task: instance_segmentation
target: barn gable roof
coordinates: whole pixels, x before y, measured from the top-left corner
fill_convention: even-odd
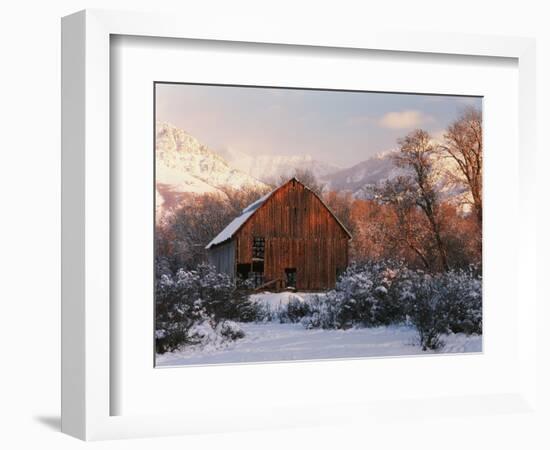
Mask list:
[[[242,210],[241,214],[234,219],[204,248],[209,249],[214,246],[224,243],[233,237],[237,232],[271,196],[284,186],[293,181],[300,183],[303,187],[313,193],[341,227],[347,235],[351,238],[351,234],[331,210],[315,192],[302,183],[294,177],[292,179],[260,198]]]

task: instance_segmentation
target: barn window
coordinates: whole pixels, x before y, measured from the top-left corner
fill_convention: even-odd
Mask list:
[[[296,268],[285,268],[285,270],[286,286],[296,288]]]
[[[254,259],[258,259],[263,260],[265,256],[265,238],[263,237],[254,237],[253,240],[252,255]]]
[[[237,264],[237,275],[243,280],[249,279],[249,275],[251,271],[251,264]]]

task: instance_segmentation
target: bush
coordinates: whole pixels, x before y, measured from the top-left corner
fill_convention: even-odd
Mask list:
[[[245,334],[241,327],[236,323],[232,321],[224,321],[220,326],[220,335],[226,339],[232,341],[243,338]]]
[[[448,331],[447,309],[444,300],[444,294],[442,290],[441,278],[432,276],[421,272],[412,272],[410,276],[403,284],[404,288],[402,298],[406,305],[405,307],[409,321],[418,331],[420,344],[423,350],[440,348],[444,344],[440,336]]]
[[[344,272],[336,286],[336,291],[341,293],[345,299],[353,300],[351,305],[348,305],[348,311],[351,315],[349,321],[366,326],[379,326],[402,322],[404,318],[404,313],[400,299],[400,276],[404,269],[402,263],[390,261],[384,262],[375,262],[353,265]],[[345,318],[342,322],[346,322]]]
[[[475,267],[471,267],[467,270],[448,272],[445,277],[446,296],[446,300],[448,311],[449,329],[454,333],[462,332],[468,335],[473,334],[482,334],[482,280]]]
[[[418,332],[420,344],[423,350],[440,348],[444,344],[443,335],[450,333],[482,334],[482,306],[481,275],[476,267],[463,270],[432,274],[407,269],[403,264],[391,261],[351,265],[341,276],[334,289],[326,293],[311,296],[306,299],[292,294],[287,304],[273,308],[262,302],[253,302],[249,299],[250,289],[243,281],[235,283],[226,275],[217,273],[213,267],[204,264],[191,271],[179,270],[175,276],[165,273],[158,280],[156,292],[156,347],[158,353],[174,350],[184,345],[227,342],[242,338],[244,333],[235,322],[264,321],[278,320],[282,323],[301,323],[305,328],[346,329],[357,326],[373,327],[404,323],[415,327]]]
[[[291,296],[287,304],[279,306],[277,310],[277,315],[279,319],[280,323],[296,323],[300,322],[302,318],[310,314],[310,307],[308,303],[301,298],[295,296]]]
[[[214,327],[223,320],[229,319],[230,320],[249,321],[254,320],[255,314],[255,306],[249,301],[247,285],[240,282],[234,283],[228,275],[217,272],[213,266],[203,264],[198,266],[195,271],[186,271],[180,270],[177,274],[193,280],[193,285],[190,290],[198,298],[202,299],[206,314],[213,322]]]
[[[310,300],[309,304],[310,314],[301,320],[302,325],[308,329],[317,328],[329,329],[334,328],[345,328],[345,324],[340,322],[345,315],[341,313],[343,306],[343,297],[335,291],[330,291],[323,295],[317,295]]]
[[[449,333],[482,333],[482,310],[481,277],[473,267],[468,270],[452,271],[433,275],[407,269],[402,264],[393,262],[379,262],[359,265],[352,265],[340,278],[334,290],[328,292],[324,295],[318,295],[308,302],[309,311],[300,321],[306,328],[347,329],[356,326],[374,327],[407,322],[418,330],[420,344],[423,350],[440,348],[443,344],[442,335]]]
[[[451,271],[434,275],[426,274],[420,271],[408,271],[401,282],[402,298],[409,320],[417,329],[423,350],[430,349],[437,349],[443,345],[441,335],[451,333],[482,334],[482,310],[481,277],[471,270]]]
[[[189,329],[188,335],[190,339],[189,343],[196,345],[199,344],[206,345],[215,342],[218,338],[218,333],[209,320],[203,320],[196,323]]]
[[[276,318],[277,314],[270,306],[270,305],[264,302],[257,302],[255,305],[255,322],[271,322]]]
[[[155,301],[156,308],[155,319],[155,334],[156,352],[161,353],[177,349],[180,345],[193,344],[197,342],[190,332],[191,328],[196,324],[205,320],[207,316],[201,300],[193,296],[192,283],[185,277],[173,278],[168,275],[163,275],[157,283]]]
[[[167,274],[162,275],[157,283],[155,301],[156,308],[155,321],[155,332],[156,352],[161,353],[175,350],[184,345],[193,345],[207,341],[213,333],[226,333],[222,337],[240,335],[227,330],[228,324],[223,329],[223,323],[228,320],[248,321],[255,320],[256,314],[256,306],[249,301],[246,287],[234,283],[227,275],[218,273],[213,266],[201,265],[195,270],[186,271],[180,269],[174,277]]]
[[[307,328],[329,328],[346,329],[356,326],[363,326],[370,327],[394,324],[404,321],[404,312],[403,305],[400,300],[399,279],[400,274],[403,269],[401,264],[390,262],[384,263],[375,263],[355,264],[349,267],[340,277],[335,288],[324,295],[316,296],[309,306],[311,312],[309,317],[305,318],[302,322]]]

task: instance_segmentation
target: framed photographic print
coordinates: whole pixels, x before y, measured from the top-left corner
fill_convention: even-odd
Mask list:
[[[163,83],[155,83],[155,342],[157,366],[255,362],[482,351],[482,97],[268,87]]]
[[[87,11],[63,18],[63,401],[62,430],[85,440],[345,423],[397,419],[396,401],[412,415],[422,417],[435,407],[440,415],[492,415],[505,407],[519,414],[529,411],[536,393],[534,296],[519,290],[532,270],[534,241],[527,231],[533,224],[529,177],[533,162],[534,46],[529,39],[374,32],[336,35],[224,27],[211,32],[165,15]]]

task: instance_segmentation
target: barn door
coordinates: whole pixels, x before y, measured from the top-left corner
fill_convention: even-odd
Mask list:
[[[291,287],[296,288],[296,268],[285,268],[286,287]]]

